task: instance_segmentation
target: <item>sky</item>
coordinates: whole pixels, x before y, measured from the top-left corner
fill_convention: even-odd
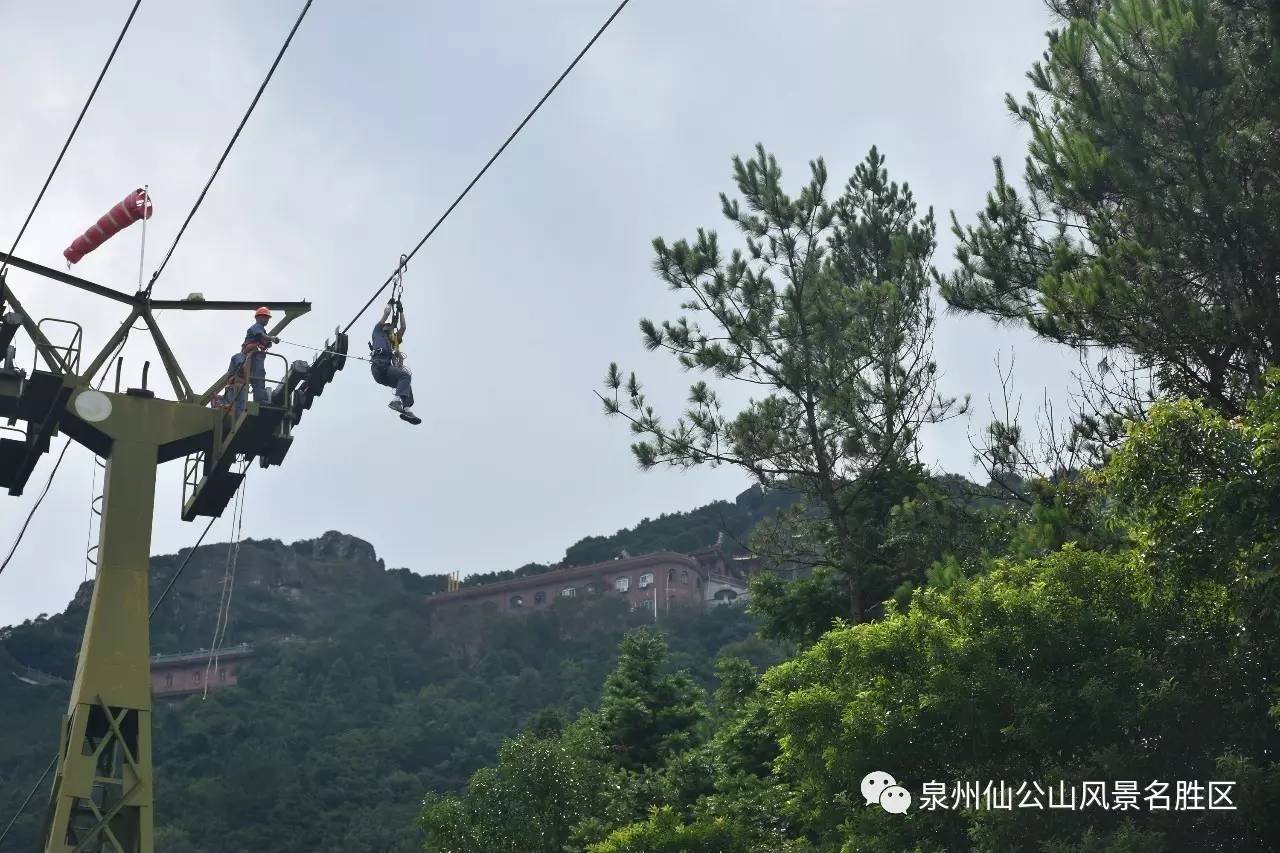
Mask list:
[[[704,225],[737,246],[717,196],[732,187],[730,158],[762,143],[776,155],[792,188],[806,180],[809,160],[824,157],[837,188],[874,144],[939,220],[938,268],[951,268],[950,212],[971,223],[993,181],[992,157],[1003,156],[1016,174],[1025,154],[1026,134],[1003,107],[1004,93],[1026,91],[1025,73],[1044,49],[1047,12],[1028,0],[790,0],[634,1],[410,265],[404,294],[419,427],[398,420],[363,362],[351,361],[305,418],[283,468],[250,469],[242,534],[291,542],[335,529],[369,540],[388,564],[422,573],[486,571],[560,559],[573,541],[735,495],[750,483],[734,470],[639,471],[624,423],[603,417],[596,395],[610,361],[637,372],[659,412],[677,413],[692,377],[642,344],[637,320],[677,318],[680,302],[653,274],[651,239],[690,237]],[[614,0],[476,0],[468,3],[317,0],[211,191],[156,286],[155,297],[310,301],[313,310],[286,330],[285,340],[317,346],[367,300],[614,8]],[[194,201],[303,3],[177,0],[143,6],[16,254],[61,269],[63,249],[127,192],[146,183],[155,202],[141,269],[150,276]],[[0,0],[0,29],[8,46],[0,75],[0,243],[12,242],[132,3]],[[984,427],[999,384],[995,360],[1016,357],[1014,388],[1030,410],[1044,397],[1063,402],[1076,357],[982,318],[942,315],[934,343],[944,393],[973,396],[972,415],[931,429],[923,437],[926,460],[939,470],[975,473],[970,438]],[[62,609],[86,574],[93,456],[74,444],[0,584],[0,626]],[[207,387],[224,367],[253,319],[232,314],[166,312],[159,319],[194,385]],[[14,269],[8,281],[33,316],[75,318],[95,353],[124,318],[124,308]],[[137,289],[143,233],[137,224],[80,262],[73,273],[128,293]],[[192,544],[205,523],[180,521],[181,462],[161,467],[151,552],[173,553]],[[0,494],[0,553],[6,552],[47,477],[57,452],[45,456],[22,497]],[[124,383],[135,386],[154,348],[139,334],[125,351]],[[365,353],[368,316],[353,330],[352,353]],[[229,511],[207,541],[231,538]],[[30,368],[30,343],[21,336],[20,363]],[[312,358],[307,349],[280,347],[291,358]],[[150,387],[166,392],[156,363]]]

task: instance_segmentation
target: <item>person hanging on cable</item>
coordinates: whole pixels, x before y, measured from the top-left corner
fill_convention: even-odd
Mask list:
[[[407,326],[404,310],[397,294],[388,302],[380,319],[374,326],[370,343],[372,376],[378,384],[395,389],[395,397],[388,406],[400,414],[401,419],[416,425],[422,422],[410,409],[414,402],[411,385],[411,373],[404,363],[404,356],[400,348]]]

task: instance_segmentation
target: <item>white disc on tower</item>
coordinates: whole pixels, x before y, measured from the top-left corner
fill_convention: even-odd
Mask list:
[[[110,398],[105,394],[99,391],[91,389],[80,392],[74,400],[74,408],[76,412],[83,420],[93,423],[102,422],[110,416],[112,411],[112,404]]]

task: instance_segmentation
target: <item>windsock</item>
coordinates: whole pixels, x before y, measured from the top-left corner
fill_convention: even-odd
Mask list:
[[[135,190],[98,220],[96,224],[74,240],[63,254],[69,264],[75,264],[87,254],[97,248],[122,229],[141,219],[149,218],[152,214],[152,204],[145,189],[140,188]]]

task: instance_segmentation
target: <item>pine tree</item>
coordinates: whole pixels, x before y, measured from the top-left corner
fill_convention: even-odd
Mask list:
[[[1232,415],[1241,412],[1243,401],[1257,391],[1264,369],[1280,357],[1280,90],[1280,12],[1275,4],[1251,0],[1055,0],[1050,7],[1071,19],[1050,35],[1049,50],[1028,76],[1034,89],[1020,102],[1008,97],[1009,110],[1031,131],[1023,197],[1011,185],[997,160],[996,185],[974,227],[954,226],[960,270],[942,281],[942,294],[953,307],[1027,325],[1043,337],[1075,347],[1113,348],[1135,356],[1138,369],[1152,373],[1156,391],[1194,397]]]
[[[604,399],[606,414],[625,416],[638,439],[632,449],[641,466],[735,465],[766,487],[784,486],[802,491],[815,513],[798,512],[784,540],[809,544],[817,561],[839,572],[837,613],[857,621],[896,585],[883,569],[881,534],[892,507],[920,483],[924,472],[917,459],[919,428],[954,415],[964,407],[938,394],[932,353],[931,260],[936,241],[932,211],[920,216],[909,186],[890,181],[881,154],[873,148],[835,201],[826,199],[828,173],[821,159],[810,164],[810,180],[793,199],[784,192],[778,162],[759,145],[753,160],[734,159],[734,179],[742,199],[721,196],[723,213],[743,235],[745,248],[724,256],[716,233],[700,229],[692,242],[654,240],[656,272],[671,288],[687,298],[681,308],[708,321],[706,330],[687,315],[660,325],[646,318],[639,323],[648,348],[671,353],[682,367],[740,383],[762,394],[732,418],[722,411],[719,396],[705,380],[691,385],[687,412],[670,426],[650,406],[634,373],[626,381],[616,364],[609,366]],[[794,561],[802,556],[793,548],[772,556]]]
[[[617,765],[630,771],[656,766],[671,755],[692,743],[694,727],[706,714],[703,692],[686,672],[667,672],[669,652],[665,637],[650,629],[639,629],[628,634],[621,643],[619,661],[605,682],[600,708],[601,730],[612,748]]]

